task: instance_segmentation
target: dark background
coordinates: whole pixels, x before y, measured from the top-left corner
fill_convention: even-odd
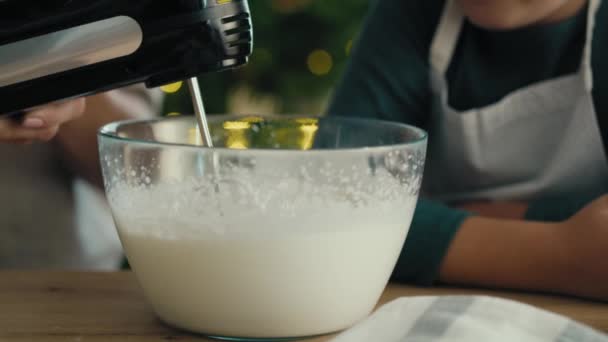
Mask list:
[[[347,61],[351,44],[357,34],[368,8],[369,0],[250,0],[254,33],[254,50],[249,64],[237,70],[203,76],[199,79],[208,113],[257,114],[322,114],[333,87],[337,83]],[[163,114],[190,114],[192,109],[187,88],[183,84],[177,92],[168,92]],[[172,91],[179,87],[174,84]]]

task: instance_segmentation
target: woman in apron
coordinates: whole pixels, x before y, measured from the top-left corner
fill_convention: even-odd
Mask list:
[[[602,196],[608,191],[608,165],[600,125],[605,119],[597,113],[608,113],[608,7],[599,0],[494,0],[441,0],[419,1],[383,0],[377,2],[357,43],[345,76],[337,89],[329,111],[330,115],[365,116],[414,124],[429,130],[429,144],[423,192],[409,234],[393,276],[397,280],[429,284],[438,281],[453,283],[547,291],[608,299],[608,199]]]
[[[122,250],[102,191],[97,149],[96,131],[103,124],[111,121],[156,115],[160,106],[160,93],[146,90],[142,84],[90,97],[86,99],[80,99],[44,106],[27,114],[21,122],[10,119],[0,119],[0,183],[3,191],[0,197],[0,269],[28,268],[45,269],[119,269],[123,257]]]

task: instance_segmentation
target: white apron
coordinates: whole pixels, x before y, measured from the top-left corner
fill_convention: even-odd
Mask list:
[[[589,4],[585,48],[579,71],[574,74],[536,83],[511,93],[498,102],[488,106],[464,111],[457,111],[449,106],[446,74],[465,20],[458,3],[448,0],[431,47],[432,90],[436,99],[429,131],[429,151],[425,176],[424,193],[431,198],[444,201],[493,200],[530,200],[567,193],[590,190],[608,180],[608,168],[592,98],[593,79],[591,69],[591,52],[594,21],[601,0],[591,0]]]

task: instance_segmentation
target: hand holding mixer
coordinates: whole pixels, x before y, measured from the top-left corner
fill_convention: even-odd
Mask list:
[[[54,101],[90,95],[142,82],[149,88],[188,79],[191,90],[199,88],[195,77],[210,72],[216,72],[245,65],[252,50],[252,24],[247,0],[96,0],[48,0],[42,1],[0,0],[0,116],[16,116],[27,109]],[[208,146],[211,141],[205,125],[204,110],[199,95],[193,93],[193,103],[199,118],[204,141]]]

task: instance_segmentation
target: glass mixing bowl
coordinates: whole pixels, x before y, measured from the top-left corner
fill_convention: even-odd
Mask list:
[[[340,331],[366,317],[374,308],[390,277],[409,229],[422,179],[427,139],[425,131],[407,125],[362,119],[295,117],[210,117],[210,123],[215,149],[201,147],[194,117],[112,123],[102,128],[99,135],[100,151],[106,192],[127,258],[148,300],[159,317],[170,325],[214,337],[237,339],[262,339],[304,337]]]

